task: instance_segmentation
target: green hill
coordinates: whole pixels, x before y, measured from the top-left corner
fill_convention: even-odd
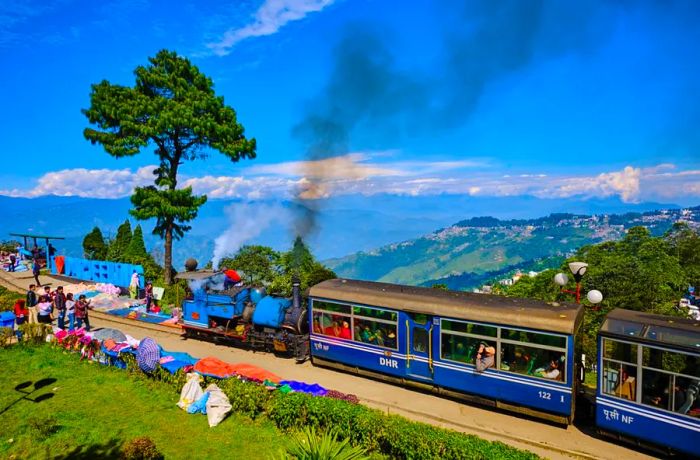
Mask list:
[[[478,217],[462,221],[419,238],[385,246],[372,251],[357,253],[346,257],[327,260],[326,264],[340,276],[351,278],[414,285],[429,285],[435,283],[445,283],[452,289],[470,289],[479,285],[485,280],[516,270],[537,270],[555,266],[582,246],[621,238],[629,228],[641,225],[648,227],[654,235],[661,235],[679,220],[684,220],[695,226],[700,226],[700,207],[683,210],[667,210],[615,215],[595,215],[553,214],[538,219],[518,220],[501,220],[491,217]]]

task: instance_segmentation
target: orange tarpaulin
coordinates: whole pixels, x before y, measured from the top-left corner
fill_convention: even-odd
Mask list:
[[[64,274],[65,258],[64,256],[56,256],[54,260],[56,268],[56,273],[59,274]]]
[[[198,361],[194,366],[194,370],[202,374],[210,375],[221,378],[230,377],[234,375],[239,375],[244,377],[257,379],[261,381],[268,380],[275,383],[279,383],[282,379],[278,376],[264,369],[246,363],[232,364],[222,361],[214,357],[207,357]]]

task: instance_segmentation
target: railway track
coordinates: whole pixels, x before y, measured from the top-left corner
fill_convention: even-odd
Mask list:
[[[97,311],[91,311],[91,320],[97,327],[113,327],[138,338],[149,336],[156,338],[165,348],[189,352],[196,356],[213,355],[229,355],[228,360],[251,360],[273,372],[286,376],[290,379],[302,379],[323,380],[322,385],[356,394],[364,405],[386,412],[404,416],[411,419],[478,436],[493,441],[499,441],[509,445],[530,451],[547,458],[609,459],[626,458],[653,458],[644,453],[609,443],[580,432],[574,436],[589,438],[575,443],[575,448],[565,448],[560,445],[571,441],[566,440],[576,428],[561,428],[511,415],[498,414],[491,411],[438,398],[439,406],[459,406],[475,412],[488,414],[487,419],[517,420],[517,425],[530,425],[529,433],[521,435],[502,429],[502,424],[494,420],[481,422],[478,418],[460,417],[460,410],[442,412],[434,403],[421,406],[413,405],[413,398],[436,398],[429,395],[398,388],[388,384],[353,376],[346,376],[334,371],[317,368],[308,363],[298,365],[265,353],[261,354],[205,342],[182,339],[180,329],[118,317]],[[0,284],[14,292],[24,293],[27,288],[4,272],[0,276]],[[539,439],[531,433],[541,431],[538,427],[554,433],[551,438],[555,443]],[[409,397],[383,398],[383,393],[405,393]],[[52,280],[54,285],[65,280]],[[336,381],[335,385],[325,381]]]

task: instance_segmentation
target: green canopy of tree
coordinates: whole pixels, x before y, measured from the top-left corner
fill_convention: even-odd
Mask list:
[[[653,237],[646,227],[632,227],[622,240],[605,242],[580,248],[574,256],[563,263],[559,271],[569,274],[568,263],[575,260],[589,263],[588,269],[582,281],[582,303],[587,306],[583,326],[583,351],[589,356],[596,356],[596,336],[606,314],[615,307],[669,315],[684,315],[675,307],[691,281],[700,273],[700,247],[698,243],[700,237],[697,232],[687,227],[677,226],[663,237]],[[548,270],[533,278],[523,278],[504,292],[508,296],[532,298],[548,301],[573,301],[572,296],[561,292],[552,279],[558,270]],[[594,289],[601,291],[604,300],[599,307],[593,308],[585,298],[587,292]],[[570,275],[570,283],[564,289],[575,290],[575,283]]]
[[[262,286],[270,284],[279,273],[279,267],[281,254],[269,247],[257,245],[247,245],[240,248],[238,252],[231,258],[224,258],[219,262],[219,267],[224,268],[231,268],[240,272],[244,277],[244,282],[253,286]]]
[[[255,245],[243,246],[233,257],[221,259],[219,266],[239,270],[244,276],[244,282],[258,286],[266,286],[271,293],[286,296],[291,296],[292,280],[295,276],[299,278],[302,291],[325,280],[337,277],[335,273],[316,260],[302,240],[297,237],[291,250],[286,252],[280,253],[268,247]]]
[[[134,230],[128,246],[127,247],[125,252],[124,257],[127,262],[133,263],[132,261],[145,259],[149,255],[146,248],[143,236],[143,232],[141,226],[137,225]]]
[[[174,52],[163,50],[149,60],[150,65],[135,68],[136,83],[133,87],[116,85],[106,81],[92,85],[90,108],[83,111],[90,123],[98,129],[85,128],[84,137],[94,144],[101,144],[107,153],[118,158],[136,155],[149,146],[154,146],[160,164],[154,171],[155,180],[152,186],[137,188],[132,198],[134,208],[131,212],[138,220],[157,219],[153,233],[164,239],[164,275],[166,284],[172,283],[172,241],[181,237],[191,228],[185,224],[196,218],[199,207],[206,202],[206,196],[194,196],[190,187],[177,189],[178,169],[183,162],[207,158],[210,152],[217,151],[235,162],[245,158],[256,158],[256,140],[245,138],[243,126],[237,122],[236,111],[224,104],[224,98],[215,94],[212,81],[187,59],[179,56]]]
[[[126,258],[126,253],[132,238],[132,234],[131,225],[128,219],[127,219],[118,227],[116,236],[109,244],[107,252],[107,260],[119,262],[128,262]]]
[[[107,244],[106,244],[101,230],[96,225],[93,230],[84,237],[82,245],[83,247],[84,255],[87,259],[96,260],[105,260],[107,255]]]

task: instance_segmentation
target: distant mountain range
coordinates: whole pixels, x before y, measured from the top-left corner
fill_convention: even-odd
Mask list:
[[[545,214],[565,211],[579,214],[637,212],[666,208],[679,208],[673,204],[651,203],[629,204],[616,198],[593,200],[569,199],[541,199],[529,196],[507,197],[474,197],[461,195],[413,196],[382,195],[353,195],[320,200],[313,203],[316,212],[316,231],[305,238],[318,259],[338,258],[363,251],[367,252],[400,241],[408,241],[452,224],[457,220],[482,215],[503,219],[531,219]],[[216,238],[225,232],[235,235],[224,246],[225,252],[234,252],[239,244],[264,244],[279,250],[287,250],[295,237],[292,221],[295,215],[303,210],[304,204],[284,201],[267,201],[245,202],[238,200],[209,200],[201,209],[188,234],[174,245],[174,260],[176,268],[181,267],[185,259],[192,256],[204,263],[213,256]],[[0,196],[0,240],[10,239],[9,232],[27,232],[66,237],[56,245],[61,254],[77,256],[82,255],[82,239],[96,224],[109,236],[114,236],[118,225],[129,217],[128,211],[131,207],[130,199],[100,199],[73,197],[45,196],[34,198],[20,198]],[[156,257],[162,256],[162,241],[150,233],[154,223],[142,222],[147,246]],[[379,269],[368,275],[364,269],[356,271],[365,279],[379,279],[386,274]],[[452,263],[449,272],[457,276],[465,273],[459,262]],[[507,258],[506,265],[521,259]],[[419,280],[423,277],[400,277]],[[503,266],[491,264],[490,269]],[[425,268],[424,273],[429,274],[432,270]],[[257,225],[243,225],[252,221]]]
[[[504,275],[516,269],[537,271],[557,266],[568,256],[584,245],[621,238],[630,227],[642,225],[648,227],[654,235],[664,234],[676,221],[684,220],[700,228],[700,207],[694,208],[598,215],[552,214],[543,218],[502,220],[492,217],[477,217],[464,220],[421,237],[340,258],[325,261],[340,276],[351,278],[416,285],[446,284],[452,289],[471,289],[490,279]]]

